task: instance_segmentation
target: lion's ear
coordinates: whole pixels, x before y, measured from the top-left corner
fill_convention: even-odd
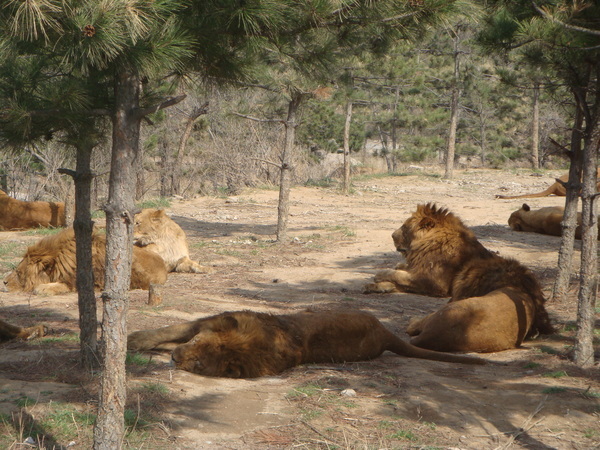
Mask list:
[[[223,330],[230,330],[237,329],[239,324],[236,318],[228,315],[223,317],[222,326],[223,326]]]
[[[522,206],[522,209],[525,211],[530,211],[530,208],[528,204],[524,203]]]
[[[428,217],[424,217],[419,223],[419,228],[423,230],[427,230],[435,227],[435,222],[432,218]]]

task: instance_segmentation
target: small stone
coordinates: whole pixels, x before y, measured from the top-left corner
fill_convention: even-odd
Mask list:
[[[340,395],[348,397],[356,397],[356,391],[353,389],[345,389],[340,392]]]

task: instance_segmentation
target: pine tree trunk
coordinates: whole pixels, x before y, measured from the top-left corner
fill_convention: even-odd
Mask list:
[[[455,156],[456,136],[459,114],[459,99],[460,95],[459,82],[460,71],[459,50],[459,37],[455,35],[454,44],[454,68],[451,103],[451,112],[450,125],[447,145],[445,170],[444,179],[453,179],[454,160]]]
[[[348,195],[350,190],[350,171],[351,167],[350,158],[350,127],[352,116],[353,103],[349,100],[347,104],[343,139],[344,163],[343,190],[344,194]]]
[[[536,82],[534,85],[533,94],[533,111],[532,124],[531,149],[531,153],[532,169],[539,169],[539,96],[540,90],[539,83]]]
[[[287,233],[287,226],[289,215],[289,198],[291,186],[292,169],[291,162],[295,139],[296,121],[297,111],[303,97],[298,93],[293,95],[288,105],[288,114],[285,123],[285,139],[284,148],[281,157],[281,166],[280,183],[278,207],[277,241],[282,242],[286,239]]]
[[[586,127],[584,145],[582,196],[582,223],[581,278],[578,299],[577,327],[576,340],[574,348],[574,362],[581,367],[592,367],[594,363],[594,344],[595,308],[597,291],[598,267],[597,253],[598,233],[598,224],[597,209],[595,200],[597,192],[597,156],[600,133],[598,129],[598,116],[596,115]]]
[[[99,367],[99,356],[97,352],[97,331],[98,325],[94,284],[94,276],[92,268],[92,242],[93,222],[91,216],[91,190],[93,178],[91,170],[91,161],[92,151],[97,143],[87,140],[77,147],[77,156],[76,171],[74,179],[75,183],[75,219],[73,224],[76,241],[76,252],[77,268],[76,283],[78,295],[79,322],[80,332],[80,354],[82,366],[90,371]]]
[[[554,284],[552,297],[554,302],[564,302],[566,299],[570,283],[574,248],[575,232],[577,225],[577,215],[579,195],[581,187],[581,175],[582,153],[581,149],[582,133],[581,133],[583,122],[582,108],[577,107],[571,134],[571,151],[569,155],[571,160],[565,200],[565,208],[562,223],[561,221],[562,235],[557,264],[558,269]]]
[[[124,410],[126,398],[126,382],[125,365],[127,329],[126,322],[128,307],[128,293],[131,273],[134,202],[137,162],[139,141],[140,119],[135,113],[139,104],[140,84],[137,75],[130,73],[121,73],[116,76],[115,95],[117,101],[113,115],[113,134],[111,167],[108,202],[106,208],[106,227],[107,235],[105,289],[102,295],[103,304],[102,341],[103,369],[97,419],[94,431],[94,449],[112,450],[121,448],[124,436]]]

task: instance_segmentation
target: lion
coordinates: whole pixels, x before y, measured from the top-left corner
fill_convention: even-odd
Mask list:
[[[564,174],[556,180],[561,180],[553,183],[550,187],[543,191],[538,193],[524,194],[512,196],[500,195],[496,195],[496,198],[503,199],[530,198],[544,197],[553,195],[562,197],[566,196],[566,189],[563,183],[567,183],[569,178],[569,174]],[[597,184],[597,190],[600,191],[600,181]],[[600,167],[597,173],[598,178],[600,178]]]
[[[511,229],[518,231],[532,232],[555,236],[562,236],[562,228],[561,223],[563,219],[564,207],[545,207],[532,211],[528,204],[524,203],[520,209],[512,213],[508,219],[508,223]],[[578,211],[577,218],[577,226],[575,232],[576,239],[581,239],[581,227],[582,215]]]
[[[0,230],[21,230],[40,227],[64,227],[66,222],[64,203],[60,202],[32,201],[21,201],[8,196],[5,192],[0,190]]]
[[[493,259],[481,260],[475,265],[471,264],[459,273],[453,287],[453,295],[450,301],[437,311],[424,317],[411,320],[407,329],[411,344],[436,351],[489,352],[501,351],[520,347],[525,339],[533,338],[540,334],[551,334],[555,332],[545,307],[545,299],[540,286],[532,272],[513,259],[499,257]]]
[[[135,216],[134,235],[134,245],[154,252],[162,257],[166,264],[169,272],[206,273],[210,273],[214,270],[209,267],[203,266],[189,258],[189,250],[185,234],[179,225],[166,215],[165,211],[160,209],[144,209]]]
[[[237,378],[252,378],[278,374],[297,365],[308,363],[341,363],[374,359],[387,350],[402,356],[447,362],[471,364],[486,364],[485,360],[473,357],[435,352],[418,348],[404,341],[392,333],[373,315],[362,311],[328,312],[307,311],[285,315],[276,315],[246,311],[225,313],[159,329],[133,332],[128,337],[128,349],[134,351],[167,348],[177,344],[172,353],[172,360],[177,368],[205,376]]]
[[[477,239],[473,232],[466,227],[460,219],[446,209],[440,208],[433,204],[418,205],[417,209],[392,236],[395,248],[405,256],[407,263],[397,265],[395,269],[384,270],[376,274],[374,282],[366,285],[364,291],[370,293],[408,292],[436,297],[452,296],[452,286],[459,271],[472,260],[476,261],[497,258],[495,254],[486,249]]]
[[[5,321],[0,319],[0,342],[5,342],[14,339],[22,339],[27,340],[32,339],[38,337],[43,337],[47,332],[47,328],[43,325],[36,325],[31,327],[23,328],[9,323]]]
[[[58,233],[44,238],[28,248],[22,260],[13,272],[9,274],[5,281],[5,285],[9,291],[21,291],[39,294],[53,295],[76,291],[76,253],[75,237],[73,228],[68,228]],[[130,289],[149,289],[150,284],[165,284],[167,277],[167,270],[164,261],[154,253],[134,246],[131,274]],[[92,238],[92,266],[95,288],[99,290],[104,289],[105,254],[106,236],[95,229]]]
[[[432,204],[418,206],[416,212],[394,234],[394,240],[398,249],[406,253],[407,263],[402,269],[384,273],[375,283],[388,283],[395,291],[422,293],[435,296],[451,296],[450,302],[438,311],[420,319],[413,319],[407,330],[413,345],[437,351],[456,351],[489,352],[519,347],[524,339],[534,337],[539,334],[552,334],[554,330],[545,307],[545,300],[539,284],[533,273],[514,259],[505,258],[488,251],[478,242],[472,232],[453,214]],[[387,285],[380,289],[370,288],[369,292],[381,292]]]

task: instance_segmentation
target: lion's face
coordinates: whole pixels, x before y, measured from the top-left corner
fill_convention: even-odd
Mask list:
[[[152,243],[160,236],[164,233],[168,218],[163,210],[153,209],[145,209],[135,215],[134,232],[134,240],[135,244],[142,246],[148,245]]]
[[[523,214],[530,211],[530,207],[525,202],[520,209],[512,213],[509,218],[508,221],[510,228],[516,231],[527,231],[524,228],[525,223],[523,219]]]
[[[222,333],[209,332],[202,332],[194,337],[190,342],[178,346],[172,353],[172,360],[175,366],[179,369],[205,376],[237,378],[245,377],[258,376],[246,374],[242,366],[238,361],[237,352],[228,345],[226,336],[222,336]],[[225,341],[221,338],[225,337]]]
[[[28,292],[33,291],[37,285],[51,282],[49,271],[49,263],[40,258],[34,258],[25,257],[15,269],[8,276],[4,282],[6,287],[10,291],[23,291]]]

